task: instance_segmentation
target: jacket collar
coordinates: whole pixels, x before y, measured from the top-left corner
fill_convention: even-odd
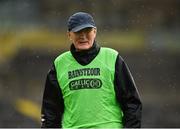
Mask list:
[[[76,61],[82,65],[86,65],[90,63],[97,55],[99,53],[100,47],[96,42],[95,40],[93,44],[93,45],[90,49],[81,51],[76,51],[75,47],[72,43],[70,49],[70,50],[73,56],[76,60]]]

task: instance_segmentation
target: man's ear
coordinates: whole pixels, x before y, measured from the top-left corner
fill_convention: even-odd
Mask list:
[[[68,30],[67,32],[67,36],[69,39],[70,35],[70,32]]]
[[[97,28],[94,28],[95,35],[97,32]]]
[[[70,32],[68,31],[67,31],[67,36],[71,42],[72,39],[71,38]]]
[[[93,29],[95,36],[96,38],[97,30],[95,27],[94,30]]]

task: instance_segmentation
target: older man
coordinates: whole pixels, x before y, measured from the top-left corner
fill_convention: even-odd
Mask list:
[[[137,127],[141,127],[141,115],[142,105],[132,76],[126,64],[117,51],[110,48],[100,47],[95,41],[97,30],[93,17],[90,14],[82,12],[78,12],[69,17],[68,24],[68,36],[72,44],[71,43],[70,51],[63,53],[56,58],[47,76],[44,93],[42,107],[42,127],[82,128],[118,128],[129,127],[133,128]]]

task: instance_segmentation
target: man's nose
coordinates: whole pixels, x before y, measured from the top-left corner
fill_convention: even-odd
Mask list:
[[[85,38],[86,37],[86,33],[85,32],[81,32],[79,35],[80,38]]]

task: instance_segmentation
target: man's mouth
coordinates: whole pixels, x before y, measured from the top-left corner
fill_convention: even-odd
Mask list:
[[[79,41],[80,44],[84,44],[88,43],[88,41]]]

